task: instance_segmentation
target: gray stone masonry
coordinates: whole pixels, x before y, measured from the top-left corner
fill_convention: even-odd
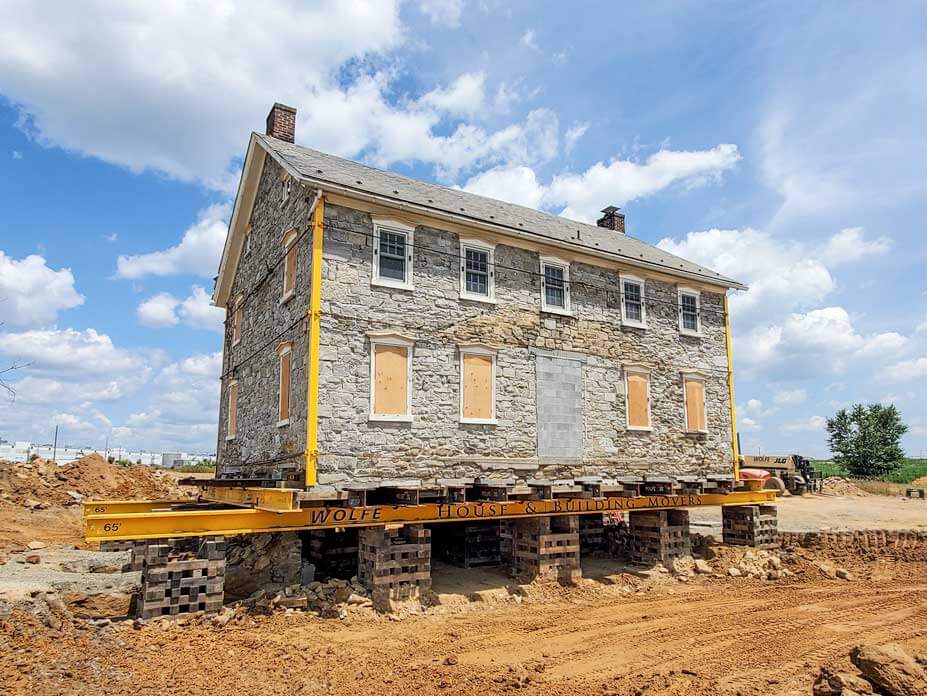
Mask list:
[[[412,291],[371,285],[373,221],[365,212],[329,204],[325,208],[319,414],[320,483],[445,477],[552,478],[657,471],[673,474],[717,473],[730,471],[730,412],[721,293],[701,292],[701,337],[687,337],[678,332],[677,285],[646,278],[646,330],[621,325],[618,272],[577,262],[570,264],[572,317],[540,311],[539,254],[500,243],[495,248],[495,305],[459,297],[459,235],[423,226],[415,229]],[[300,478],[305,448],[310,239],[307,233],[298,244],[296,296],[281,304],[283,239],[287,230],[308,231],[308,191],[294,184],[288,201],[283,202],[281,169],[268,158],[252,216],[250,251],[241,258],[231,296],[260,287],[244,304],[241,342],[232,347],[230,324],[226,333],[218,450],[221,477]],[[414,338],[412,365],[412,423],[370,421],[370,331],[391,331]],[[496,347],[496,425],[459,423],[460,371],[458,345],[472,341]],[[625,428],[624,364],[644,364],[651,369],[652,431],[638,432]],[[698,370],[705,375],[708,433],[695,435],[685,432],[682,371]],[[289,424],[278,428],[278,342],[293,343],[293,373]],[[226,439],[228,380],[238,379],[238,430],[234,439]],[[258,287],[258,280],[269,272],[269,281]]]

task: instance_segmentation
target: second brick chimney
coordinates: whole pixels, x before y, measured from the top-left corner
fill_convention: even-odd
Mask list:
[[[295,127],[296,109],[279,103],[274,103],[267,117],[266,126],[266,134],[275,138],[286,141],[291,143],[295,143]]]
[[[613,230],[625,235],[625,217],[618,207],[613,206],[609,206],[602,210],[603,216],[597,222],[598,226]]]

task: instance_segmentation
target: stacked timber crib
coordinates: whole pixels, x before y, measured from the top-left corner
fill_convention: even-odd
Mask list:
[[[147,618],[200,611],[214,612],[223,608],[226,542],[223,537],[208,537],[200,539],[170,540],[150,543],[143,549],[135,548],[132,555],[142,557],[141,566],[143,591],[138,605],[138,617]]]
[[[740,545],[763,549],[773,549],[779,546],[777,519],[777,509],[775,505],[739,505],[722,507],[722,527],[723,543],[731,545]]]
[[[358,538],[358,579],[371,590],[374,607],[389,610],[391,603],[417,599],[431,590],[431,555],[430,530],[419,524],[408,524],[398,529],[381,526],[361,529]]]

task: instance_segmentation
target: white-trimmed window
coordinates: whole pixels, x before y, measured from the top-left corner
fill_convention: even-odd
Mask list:
[[[463,345],[459,347],[460,361],[460,423],[496,424],[495,402],[496,352],[489,347],[478,345]]]
[[[251,235],[251,229],[249,228],[245,235],[243,242],[243,254],[246,255],[250,253],[252,236]]]
[[[626,404],[626,425],[629,430],[648,431],[652,429],[651,419],[650,372],[647,367],[629,365],[624,367]]]
[[[243,296],[240,294],[233,299],[232,322],[232,348],[240,343],[242,330],[243,308],[244,301]]]
[[[683,334],[697,336],[701,335],[700,306],[700,291],[691,288],[678,287],[679,330]]]
[[[541,307],[543,311],[561,314],[571,314],[570,269],[570,263],[560,259],[549,257],[540,257],[541,279]]]
[[[289,425],[290,409],[292,365],[292,343],[286,342],[278,345],[277,350],[279,358],[279,380],[278,403],[278,418],[277,427]]]
[[[494,245],[477,240],[461,239],[460,244],[460,298],[495,303],[494,283]]]
[[[281,203],[285,204],[289,199],[291,191],[292,180],[288,175],[283,182],[281,199]]]
[[[231,380],[228,385],[227,390],[227,429],[226,440],[231,440],[236,437],[237,427],[237,412],[238,390],[238,384],[237,380]]]
[[[646,308],[645,283],[643,279],[635,276],[620,274],[621,291],[622,323],[626,325],[642,328],[646,328]]]
[[[284,235],[283,242],[284,252],[283,293],[281,298],[281,302],[286,302],[295,295],[296,289],[297,258],[298,248],[296,241],[298,235],[296,229],[291,229]]]
[[[698,373],[683,373],[684,415],[687,433],[707,433],[707,421],[705,377]]]
[[[370,420],[411,422],[412,360],[414,341],[407,337],[396,334],[384,333],[371,333],[370,338]]]
[[[374,220],[373,266],[372,284],[409,290],[413,289],[413,243],[414,227],[393,221],[380,221]]]

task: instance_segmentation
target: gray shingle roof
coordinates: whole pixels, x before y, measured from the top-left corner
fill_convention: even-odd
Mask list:
[[[635,238],[604,228],[456,189],[424,182],[327,154],[255,132],[256,137],[270,153],[280,158],[303,178],[324,188],[326,183],[400,202],[477,221],[522,235],[527,234],[564,246],[596,254],[616,257],[634,265],[656,267],[665,272],[686,277],[694,277],[716,285],[745,289],[744,285],[698,264],[688,261]]]

